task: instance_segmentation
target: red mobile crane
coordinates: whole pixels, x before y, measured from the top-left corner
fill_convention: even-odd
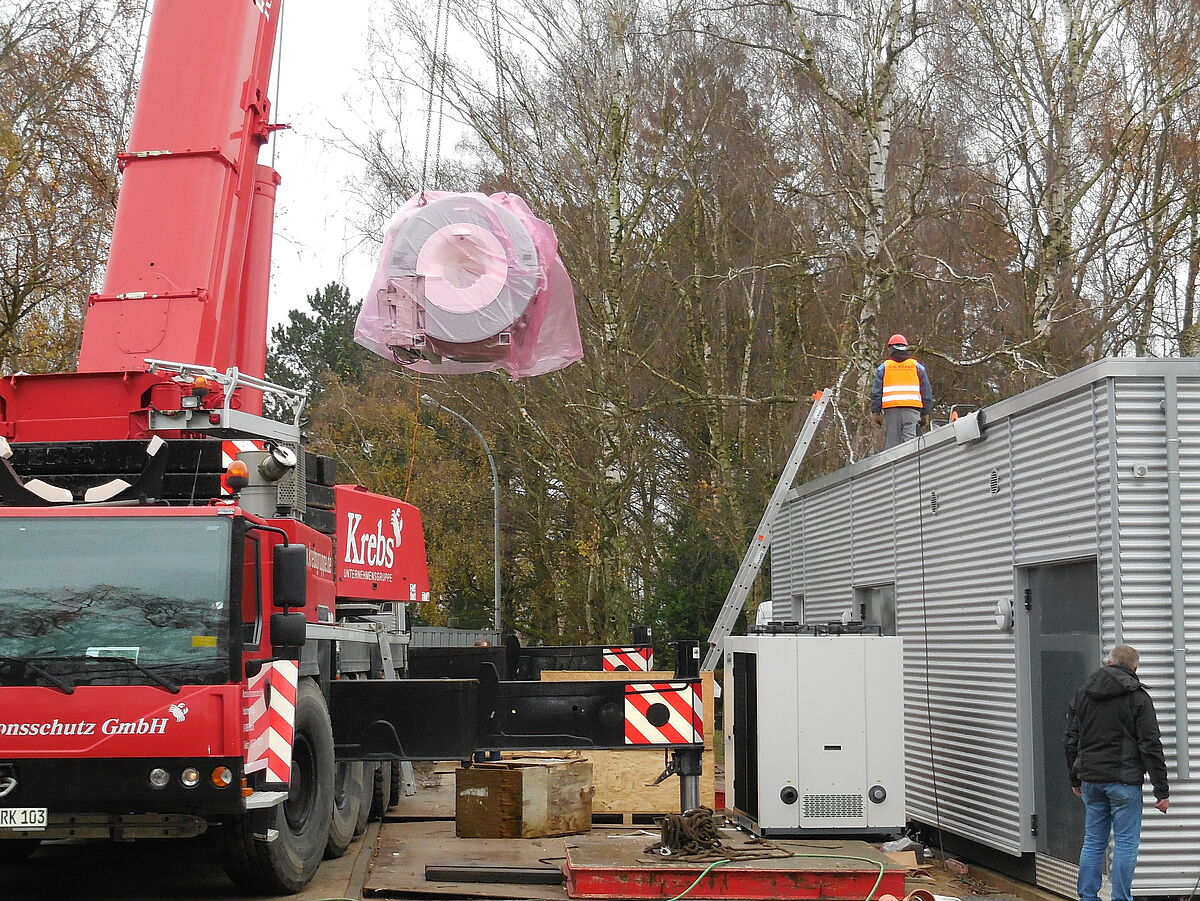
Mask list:
[[[128,151],[119,155],[123,178],[104,289],[90,297],[77,372],[0,378],[0,860],[23,857],[45,839],[71,837],[127,839],[185,837],[219,829],[226,869],[238,885],[293,892],[309,882],[323,856],[338,856],[393,793],[388,772],[394,761],[464,759],[475,750],[658,745],[673,748],[686,806],[695,806],[700,748],[698,657],[685,650],[678,682],[656,683],[503,681],[487,662],[474,678],[401,679],[394,626],[402,603],[429,599],[419,510],[400,501],[334,483],[332,461],[304,452],[300,425],[303,394],[264,381],[267,294],[276,173],[256,160],[272,130],[267,87],[282,0],[158,0],[152,18]],[[265,395],[290,412],[282,417],[263,416]]]

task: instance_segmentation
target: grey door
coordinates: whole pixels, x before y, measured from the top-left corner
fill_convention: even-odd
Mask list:
[[[1101,650],[1097,568],[1094,560],[1032,567],[1026,571],[1033,729],[1034,758],[1029,764],[1035,775],[1035,807],[1037,852],[1064,861],[1077,862],[1082,841],[1084,821],[1083,804],[1071,791],[1063,746],[1063,735],[1070,701],[1091,672],[1101,664]]]

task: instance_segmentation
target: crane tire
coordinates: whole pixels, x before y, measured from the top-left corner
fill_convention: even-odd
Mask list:
[[[255,839],[251,815],[238,815],[225,818],[222,822],[225,870],[239,888],[264,893],[296,893],[312,880],[322,859],[327,843],[334,804],[335,759],[331,722],[324,698],[312,679],[300,679],[295,710],[293,749],[289,797],[270,811],[265,827],[277,833],[273,841]]]
[[[356,838],[364,834],[369,823],[374,792],[375,775],[380,764],[376,762],[364,762],[364,767],[362,785],[362,792],[360,796],[359,813],[354,832]]]
[[[334,801],[328,837],[324,854],[325,859],[334,859],[343,856],[356,835],[361,833],[356,832],[363,800],[363,783],[366,764],[360,761],[336,763],[334,786]]]
[[[392,770],[390,782],[390,790],[388,808],[390,809],[399,804],[402,794],[402,772],[401,761],[397,760],[392,762]]]
[[[381,761],[375,772],[370,813],[370,820],[381,821],[386,812],[390,806],[390,797],[391,775],[393,767],[399,765],[394,761]]]

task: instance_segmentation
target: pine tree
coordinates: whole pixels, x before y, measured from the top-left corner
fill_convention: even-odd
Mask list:
[[[327,386],[330,373],[345,382],[361,382],[368,354],[352,341],[358,307],[351,299],[348,288],[332,281],[318,292],[308,295],[306,300],[311,314],[297,309],[289,312],[287,323],[276,325],[271,331],[271,341],[267,364],[267,380],[290,387],[308,391],[312,399]]]

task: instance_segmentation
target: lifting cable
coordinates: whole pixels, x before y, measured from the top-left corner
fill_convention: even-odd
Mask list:
[[[501,153],[496,154],[500,159],[502,169],[507,171],[508,125],[507,105],[503,64],[504,53],[501,38],[499,0],[491,0],[491,24],[492,30],[491,39],[492,43],[491,52],[493,56],[498,133]]]
[[[435,22],[429,72],[428,100],[419,191],[423,204],[427,181],[436,188],[440,166],[442,126],[444,115],[444,105],[448,66],[447,50],[450,14],[449,0],[437,0]],[[431,137],[434,137],[434,159],[432,173],[429,167]],[[437,99],[437,115],[435,123],[434,114],[435,95]]]
[[[143,0],[137,32],[137,43],[131,59],[126,81],[119,125],[124,134],[128,134],[130,129],[128,121],[129,109],[133,92],[133,83],[141,56],[146,21],[148,13],[149,0]]]
[[[938,776],[935,758],[932,722],[931,675],[929,644],[929,629],[926,590],[925,529],[923,510],[924,503],[922,457],[925,446],[924,435],[918,431],[916,460],[917,476],[917,499],[919,552],[921,583],[921,613],[922,617],[924,672],[925,678],[927,734],[935,818],[939,849],[943,863],[945,859],[943,831],[940,810],[940,797]]]
[[[271,117],[274,122],[279,122],[279,107],[284,68],[284,30],[283,25],[288,6],[284,5],[279,11],[278,34],[276,53],[276,75],[274,104],[271,109]],[[278,138],[278,131],[273,131],[271,135],[271,168],[275,169]]]

